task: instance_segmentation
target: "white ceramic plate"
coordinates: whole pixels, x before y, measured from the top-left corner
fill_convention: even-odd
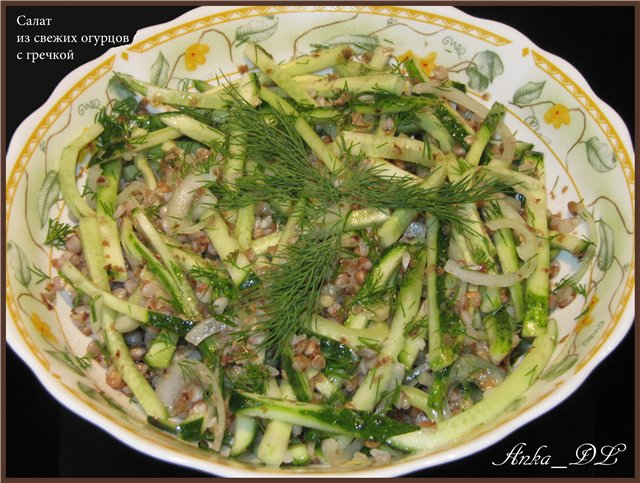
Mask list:
[[[119,93],[106,87],[113,70],[177,87],[184,78],[212,79],[221,73],[233,77],[242,62],[240,41],[260,41],[279,61],[310,50],[314,44],[348,41],[358,46],[393,45],[397,54],[410,49],[423,58],[435,51],[435,63],[449,68],[452,78],[469,84],[474,95],[488,103],[497,100],[509,105],[507,123],[520,139],[533,142],[545,155],[551,208],[565,213],[568,200],[584,199],[598,222],[600,240],[598,255],[584,281],[589,294],[555,315],[560,327],[560,344],[542,378],[534,384],[519,405],[494,424],[454,447],[426,456],[414,455],[383,466],[356,470],[358,475],[393,476],[457,459],[481,450],[550,409],[569,396],[626,334],[634,318],[634,155],[629,135],[620,117],[594,95],[581,75],[566,62],[540,49],[516,31],[498,23],[477,19],[450,7],[360,7],[263,6],[257,7],[204,7],[192,10],[174,21],[139,31],[131,45],[115,49],[67,75],[47,102],[17,129],[7,154],[7,338],[13,349],[26,361],[49,391],[64,405],[138,450],[166,461],[220,475],[237,476],[283,473],[214,457],[146,425],[135,407],[105,384],[102,370],[79,363],[88,341],[68,319],[68,306],[61,300],[52,312],[37,301],[42,285],[30,267],[52,275],[51,259],[56,255],[43,244],[47,219],[65,213],[53,180],[59,154],[67,142],[92,119],[96,108]],[[184,54],[194,43],[210,46],[203,65],[187,65]],[[335,475],[342,470],[316,470]]]

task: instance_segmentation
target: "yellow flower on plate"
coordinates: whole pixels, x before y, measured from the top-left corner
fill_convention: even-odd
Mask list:
[[[203,65],[206,61],[206,55],[210,49],[208,45],[204,44],[193,44],[186,49],[185,56],[185,62],[187,70],[191,71],[196,70],[198,65]]]
[[[556,129],[560,128],[564,124],[569,125],[571,120],[568,108],[561,104],[554,104],[544,115],[544,121],[548,124],[553,125]]]
[[[53,342],[57,342],[57,341],[50,328],[40,317],[37,313],[33,313],[31,316],[32,323],[38,332],[44,337],[48,339]]]
[[[412,50],[409,50],[404,53],[398,56],[397,60],[399,61],[397,62],[405,62],[405,61],[414,57],[414,54]]]
[[[435,60],[437,56],[437,52],[431,52],[425,57],[424,57],[419,60],[420,66],[424,72],[427,76],[431,75],[436,66]]]

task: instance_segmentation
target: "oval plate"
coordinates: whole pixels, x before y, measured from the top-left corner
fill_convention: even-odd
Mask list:
[[[202,7],[191,11],[169,23],[140,30],[130,46],[119,47],[70,73],[59,85],[47,102],[17,129],[7,154],[7,340],[52,394],[64,405],[139,451],[173,463],[224,476],[279,475],[308,473],[393,476],[464,457],[487,447],[566,399],[626,334],[634,318],[634,156],[629,134],[620,117],[594,95],[582,76],[566,62],[542,50],[513,29],[494,22],[476,19],[450,7],[324,6],[263,6],[255,7]],[[411,49],[426,60],[448,68],[453,79],[468,83],[474,96],[486,103],[498,101],[508,105],[507,123],[520,139],[531,142],[545,154],[551,209],[566,214],[566,202],[583,198],[597,220],[600,238],[597,257],[583,282],[586,295],[555,315],[560,327],[560,343],[548,368],[517,406],[503,418],[454,447],[425,456],[415,455],[381,466],[365,468],[269,470],[210,455],[146,425],[140,412],[122,395],[105,385],[103,372],[83,358],[88,341],[69,320],[67,302],[60,300],[51,312],[38,301],[42,289],[36,271],[51,275],[55,252],[43,245],[48,218],[64,217],[55,175],[57,160],[65,144],[92,120],[96,108],[123,94],[108,83],[112,70],[126,72],[144,80],[179,88],[189,79],[213,80],[236,76],[244,41],[258,41],[280,61],[308,51],[315,46],[349,41],[357,51],[388,44],[399,54]],[[185,55],[194,44],[209,45],[202,64],[187,62]]]

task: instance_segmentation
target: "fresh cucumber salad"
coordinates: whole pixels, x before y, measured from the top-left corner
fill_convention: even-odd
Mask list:
[[[50,220],[47,242],[61,249],[54,263],[59,273],[46,297],[60,289],[72,293],[71,319],[88,336],[88,352],[105,370],[106,383],[130,396],[152,425],[211,453],[271,467],[312,465],[361,466],[384,462],[411,452],[429,452],[454,445],[507,412],[541,374],[556,346],[557,328],[550,312],[571,302],[594,251],[592,242],[571,232],[580,221],[593,233],[594,222],[581,204],[571,203],[572,219],[561,220],[548,212],[543,157],[531,144],[518,141],[503,122],[506,107],[496,102],[487,107],[466,93],[466,86],[448,79],[446,68],[425,69],[417,57],[380,47],[359,57],[347,44],[324,49],[281,63],[257,44],[247,44],[240,78],[217,85],[192,79],[189,90],[171,90],[116,72],[111,80],[126,96],[113,101],[64,149],[60,162],[59,183],[72,223]],[[575,274],[560,279],[555,256],[563,250],[580,259]]]

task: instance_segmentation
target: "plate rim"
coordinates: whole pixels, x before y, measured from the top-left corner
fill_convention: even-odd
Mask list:
[[[526,424],[552,409],[572,395],[591,373],[619,344],[632,327],[635,314],[635,299],[630,296],[616,326],[609,334],[602,345],[580,371],[559,389],[553,390],[550,395],[512,418],[500,424],[500,431],[494,428],[459,445],[434,453],[442,456],[426,466],[419,461],[432,458],[432,454],[408,460],[403,460],[383,466],[377,466],[345,472],[316,472],[266,471],[261,466],[255,469],[234,467],[218,461],[210,461],[178,453],[177,449],[163,449],[155,442],[139,436],[122,424],[115,424],[105,418],[102,414],[71,395],[66,387],[49,373],[31,352],[26,343],[17,333],[16,323],[7,304],[5,308],[6,323],[6,340],[19,357],[23,360],[47,391],[59,402],[79,416],[107,432],[126,445],[148,456],[179,465],[191,467],[194,462],[200,471],[229,476],[252,476],[263,474],[283,476],[370,476],[397,476],[408,472],[435,466],[473,454],[483,449],[486,444],[493,445]],[[8,179],[15,170],[19,152],[23,149],[25,142],[35,130],[34,125],[68,89],[72,80],[85,76],[103,62],[153,34],[187,21],[202,17],[204,12],[211,13],[231,11],[241,7],[224,5],[220,6],[202,6],[190,10],[170,21],[146,27],[137,31],[130,44],[112,48],[97,58],[78,67],[66,75],[43,104],[19,124],[9,141],[6,156],[7,163],[5,170]],[[621,138],[623,146],[628,150],[630,163],[635,174],[635,158],[629,130],[622,118],[594,92],[582,74],[567,61],[539,47],[521,32],[503,23],[474,16],[450,6],[424,6],[413,5],[395,7],[400,9],[434,12],[444,16],[451,16],[475,24],[494,32],[508,32],[504,35],[514,42],[522,42],[534,48],[563,69],[589,96],[603,112]],[[5,287],[9,293],[10,284],[8,275]],[[635,246],[632,252],[632,260],[635,267]],[[10,271],[7,265],[6,274]]]

